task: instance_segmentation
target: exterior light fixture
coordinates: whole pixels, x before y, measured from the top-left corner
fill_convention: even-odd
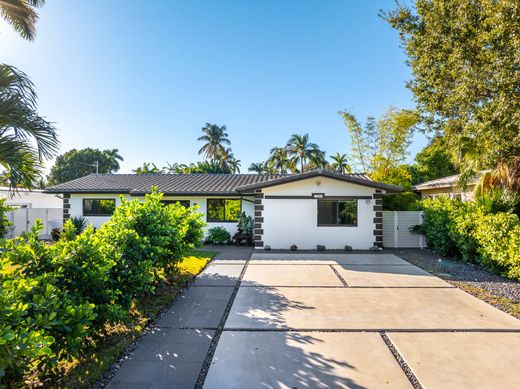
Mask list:
[[[323,193],[312,193],[312,197],[316,199],[320,199],[324,198],[325,194]]]

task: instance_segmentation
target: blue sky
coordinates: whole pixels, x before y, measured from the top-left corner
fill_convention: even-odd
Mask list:
[[[118,148],[125,160],[120,172],[129,172],[146,160],[162,166],[167,162],[188,162],[198,160],[200,128],[207,122],[227,126],[235,156],[242,160],[242,172],[246,172],[250,163],[265,160],[271,147],[283,145],[292,133],[306,133],[330,155],[338,151],[349,153],[350,143],[347,131],[337,112],[343,109],[351,110],[361,120],[368,115],[379,116],[388,106],[413,107],[412,95],[404,86],[410,74],[396,33],[378,15],[379,9],[391,9],[395,4],[392,0],[382,1],[295,1],[223,1],[51,0],[41,9],[35,42],[25,42],[2,21],[0,25],[0,61],[16,66],[28,74],[36,85],[39,96],[39,111],[59,128],[61,152],[82,147]],[[410,158],[426,144],[425,136],[417,135],[412,145]]]

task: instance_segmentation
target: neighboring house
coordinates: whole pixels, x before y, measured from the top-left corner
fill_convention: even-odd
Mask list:
[[[441,197],[447,197],[453,199],[459,199],[463,201],[471,201],[473,198],[473,193],[475,186],[481,177],[476,177],[468,181],[467,185],[465,189],[459,186],[458,183],[460,176],[459,174],[450,176],[444,177],[429,181],[413,186],[412,189],[420,193],[422,199]]]
[[[167,202],[177,201],[186,206],[199,205],[199,212],[204,213],[208,228],[222,226],[232,234],[236,232],[238,214],[242,211],[253,217],[255,222],[254,241],[257,248],[269,246],[273,249],[289,249],[292,244],[301,249],[316,249],[316,245],[325,245],[327,249],[343,249],[347,244],[355,249],[367,249],[375,245],[382,246],[382,193],[401,191],[399,186],[388,185],[373,181],[364,175],[345,175],[320,170],[300,174],[286,175],[240,174],[110,174],[106,175],[94,174],[48,188],[45,192],[62,194],[64,199],[64,219],[73,216],[84,216],[93,226],[98,227],[107,221],[122,197],[127,198],[143,198],[155,185],[164,195],[163,200]]]
[[[17,208],[62,208],[63,204],[61,196],[54,194],[44,193],[44,190],[30,189],[32,190],[21,189],[15,192],[11,191],[9,187],[0,187],[0,198],[6,198],[5,204]]]

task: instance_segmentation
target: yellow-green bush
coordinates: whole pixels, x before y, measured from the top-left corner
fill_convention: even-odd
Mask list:
[[[429,245],[435,252],[441,255],[453,255],[464,260],[478,263],[492,271],[500,273],[508,277],[520,280],[520,220],[516,214],[509,212],[489,213],[489,209],[471,202],[466,203],[445,198],[423,200],[420,205],[424,212],[425,220],[422,230],[425,234]]]
[[[19,377],[26,371],[37,365],[52,367],[58,360],[79,354],[87,336],[103,328],[105,324],[119,320],[126,315],[133,299],[151,293],[162,279],[159,275],[174,270],[177,262],[202,239],[204,224],[201,217],[193,208],[187,209],[177,204],[165,206],[160,202],[162,195],[154,190],[144,201],[133,201],[123,200],[110,221],[96,231],[90,227],[79,235],[63,233],[62,239],[52,246],[38,240],[38,234],[42,226],[40,222],[28,233],[19,238],[5,241],[0,263],[0,376],[1,382]]]

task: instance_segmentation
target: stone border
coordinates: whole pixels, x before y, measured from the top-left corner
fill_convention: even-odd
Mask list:
[[[67,219],[71,218],[70,217],[70,194],[63,194],[63,222],[65,223]]]
[[[249,261],[251,257],[251,251],[249,256],[245,263],[238,280],[234,288],[223,314],[219,324],[214,333],[204,361],[195,385],[194,389],[202,389],[204,385],[209,369],[221,335],[224,329],[225,324],[227,320],[236,296],[238,292],[243,278],[247,269]],[[255,208],[256,206],[256,200],[255,202]]]
[[[416,389],[423,389],[423,387],[415,375],[412,370],[401,355],[388,336],[385,332],[380,332],[381,337],[384,342],[396,360],[402,370],[410,382],[412,386]]]
[[[382,248],[383,246],[383,221],[382,216],[383,218],[382,208],[383,202],[382,198],[383,194],[381,190],[377,189],[373,195],[374,203],[373,209],[375,216],[373,220],[374,226],[373,234],[374,236],[374,246]]]
[[[264,231],[262,225],[264,220],[263,215],[264,205],[262,204],[264,197],[264,193],[263,195],[262,189],[255,189],[254,212],[254,247],[264,247],[263,236]]]

